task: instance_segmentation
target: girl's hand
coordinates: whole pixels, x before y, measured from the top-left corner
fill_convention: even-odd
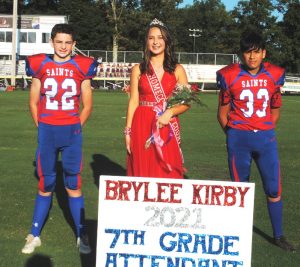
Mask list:
[[[131,154],[130,143],[131,143],[131,139],[130,135],[125,135],[125,139],[126,149],[128,154]]]
[[[172,113],[171,109],[166,109],[164,113],[159,117],[158,117],[157,121],[157,125],[160,129],[161,128],[169,124],[170,121],[173,116],[173,111]]]

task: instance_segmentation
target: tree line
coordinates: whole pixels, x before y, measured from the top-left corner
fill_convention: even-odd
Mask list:
[[[271,62],[286,68],[288,73],[300,74],[300,0],[257,0],[239,1],[232,11],[227,11],[221,0],[194,0],[192,4],[181,8],[182,0],[75,0],[18,0],[18,14],[67,15],[69,23],[73,24],[77,35],[77,46],[82,50],[103,50],[142,51],[145,35],[145,30],[148,24],[156,17],[168,25],[174,39],[176,51],[183,52],[216,53],[238,53],[239,39],[242,32],[250,29],[262,32],[267,41],[267,59]],[[0,0],[0,14],[12,14],[12,0]]]

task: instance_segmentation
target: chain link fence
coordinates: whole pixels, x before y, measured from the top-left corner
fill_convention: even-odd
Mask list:
[[[236,54],[211,53],[195,53],[177,52],[176,54],[178,62],[182,64],[200,64],[223,65],[227,65],[234,62],[238,62],[238,58]],[[118,51],[116,57],[118,63],[138,63],[142,61],[143,55],[143,51]],[[85,54],[95,58],[102,62],[113,62],[113,51],[95,50],[80,50]]]
[[[119,89],[125,86],[129,82],[131,68],[134,64],[142,61],[143,57],[143,51],[118,51],[116,57],[112,51],[100,50],[82,50],[76,49],[74,52],[78,54],[83,54],[87,56],[95,58],[98,62],[97,74],[93,82],[95,88]],[[213,69],[218,66],[224,66],[238,61],[236,54],[209,53],[191,53],[179,52],[176,53],[177,59],[180,64],[183,64],[187,71],[187,74],[190,80],[196,82],[200,82],[205,76],[206,82],[212,82],[207,80],[207,72],[199,68],[206,67],[202,65],[209,65],[206,69]],[[16,74],[17,84],[23,88],[29,87],[27,81],[30,82],[30,77],[27,77],[25,71],[25,60],[19,60],[16,69]],[[11,76],[11,60],[0,60],[0,82],[10,80]],[[212,71],[215,75],[215,70]],[[117,61],[113,62],[115,58]]]

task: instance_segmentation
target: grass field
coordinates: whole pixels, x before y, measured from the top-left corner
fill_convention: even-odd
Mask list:
[[[43,244],[33,255],[21,255],[21,249],[24,244],[24,239],[30,228],[37,184],[37,180],[34,174],[34,167],[37,131],[33,125],[28,109],[28,91],[17,91],[8,93],[0,93],[0,116],[1,120],[0,141],[0,166],[1,170],[0,187],[0,246],[1,250],[0,267],[95,267],[95,252],[92,256],[80,256],[77,250],[65,194],[61,182],[61,165],[58,163],[58,182],[49,217],[41,236]],[[277,128],[283,180],[284,220],[285,234],[298,250],[297,254],[289,254],[270,244],[270,239],[272,234],[259,175],[254,165],[252,169],[252,181],[256,183],[252,261],[252,267],[293,267],[300,266],[300,203],[299,199],[300,183],[299,177],[300,165],[300,125],[299,121],[300,97],[294,96],[284,96],[281,120]],[[84,153],[83,190],[85,195],[86,215],[91,242],[95,251],[97,222],[98,178],[100,174],[117,175],[125,175],[125,152],[122,132],[125,121],[124,117],[126,112],[127,98],[126,94],[115,92],[94,92],[94,108],[92,116],[84,130]],[[182,127],[182,147],[185,158],[185,165],[188,170],[187,179],[215,180],[229,180],[226,155],[225,137],[218,125],[216,118],[216,110],[217,98],[216,94],[204,94],[203,100],[209,108],[194,107],[181,117]]]

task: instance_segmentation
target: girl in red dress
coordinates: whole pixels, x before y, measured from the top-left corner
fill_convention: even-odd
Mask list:
[[[168,29],[161,21],[154,19],[150,24],[146,33],[144,53],[144,59],[142,63],[135,65],[132,69],[130,80],[130,96],[127,113],[126,126],[124,131],[127,154],[127,176],[135,176],[165,178],[183,178],[183,159],[180,147],[180,128],[178,116],[189,109],[189,105],[177,105],[171,108],[165,109],[166,101],[171,95],[177,83],[187,85],[188,83],[186,72],[182,66],[176,62],[171,38]]]

